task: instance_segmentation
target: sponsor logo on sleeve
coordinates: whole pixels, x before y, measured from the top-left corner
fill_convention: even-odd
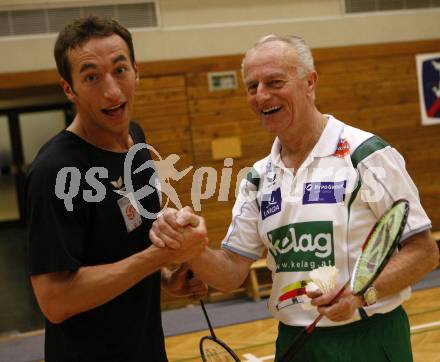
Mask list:
[[[310,204],[325,204],[340,203],[344,201],[346,192],[346,180],[342,181],[334,182],[310,182],[304,184],[304,190],[302,203],[303,205]]]

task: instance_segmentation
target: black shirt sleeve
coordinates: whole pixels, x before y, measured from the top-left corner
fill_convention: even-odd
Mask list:
[[[86,230],[84,211],[80,189],[77,194],[72,200],[72,211],[68,211],[64,201],[55,194],[55,187],[58,174],[63,167],[58,167],[47,161],[38,162],[31,167],[27,177],[25,189],[26,214],[28,223],[28,256],[29,270],[31,275],[63,271],[74,271],[80,267]],[[69,178],[67,178],[65,190],[69,189]]]

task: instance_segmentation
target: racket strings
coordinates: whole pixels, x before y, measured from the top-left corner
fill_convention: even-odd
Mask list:
[[[203,360],[207,362],[235,362],[237,361],[233,356],[230,351],[216,341],[212,339],[204,339],[201,344],[201,349]]]
[[[364,248],[358,260],[354,269],[354,274],[352,278],[352,291],[356,294],[361,294],[372,282],[378,275],[383,268],[385,263],[391,256],[394,251],[402,233],[408,215],[409,207],[407,200],[399,200],[385,213],[375,226],[364,245]]]

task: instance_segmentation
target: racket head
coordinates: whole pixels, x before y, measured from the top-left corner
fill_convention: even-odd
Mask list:
[[[403,198],[395,202],[374,225],[363,246],[361,254],[357,260],[351,280],[350,286],[353,294],[358,295],[363,294],[378,276],[385,266],[390,257],[392,256],[400,240],[407,221],[409,210],[409,202]]]
[[[200,352],[203,362],[240,362],[240,360],[233,350],[222,341],[212,336],[206,336],[201,339],[199,345]]]

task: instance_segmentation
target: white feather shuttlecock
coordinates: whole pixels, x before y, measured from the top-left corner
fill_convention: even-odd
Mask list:
[[[318,291],[319,291],[319,287],[312,281],[308,283],[305,288],[307,293]]]
[[[311,299],[305,295],[304,294],[303,302],[301,305],[302,309],[306,311],[309,311],[317,309],[315,308],[317,307],[311,304]],[[306,291],[307,293],[319,290],[319,288],[316,284],[311,281],[306,285]]]
[[[328,293],[334,290],[337,284],[337,279],[339,274],[339,270],[334,266],[324,266],[313,270],[309,274],[309,275],[313,282],[320,290],[324,294]]]

